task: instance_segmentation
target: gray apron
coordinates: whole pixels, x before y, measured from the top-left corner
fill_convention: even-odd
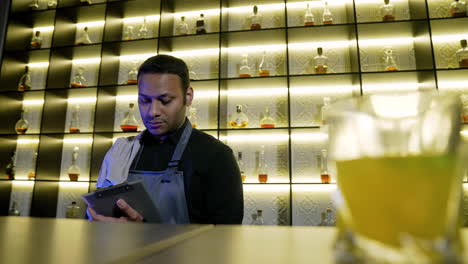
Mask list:
[[[189,224],[190,222],[186,200],[184,185],[183,171],[178,171],[178,166],[191,134],[192,130],[192,126],[189,121],[185,127],[182,135],[177,145],[167,169],[163,171],[141,171],[135,170],[139,161],[144,146],[141,147],[135,161],[129,171],[127,181],[132,182],[130,181],[142,180],[154,203],[159,210],[161,219],[161,223],[168,224]]]

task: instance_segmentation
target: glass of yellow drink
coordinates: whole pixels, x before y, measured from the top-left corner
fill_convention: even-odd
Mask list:
[[[414,92],[412,93],[378,94],[343,100],[332,105],[329,115],[329,149],[331,159],[335,162],[337,171],[338,196],[337,203],[339,214],[337,249],[345,252],[339,252],[337,262],[344,259],[350,259],[357,263],[461,263],[460,254],[461,245],[458,239],[459,219],[463,169],[461,159],[466,159],[466,148],[460,141],[460,125],[459,116],[461,107],[456,97],[429,92]]]

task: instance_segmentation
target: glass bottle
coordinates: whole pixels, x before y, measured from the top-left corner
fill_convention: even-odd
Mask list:
[[[449,10],[450,16],[453,17],[465,17],[466,15],[466,3],[463,1],[458,0],[454,0],[450,5]]]
[[[253,13],[250,17],[250,21],[251,25],[250,24],[250,29],[253,30],[261,29],[262,28],[261,23],[262,18],[260,14],[258,14],[258,8],[255,4],[253,8]]]
[[[126,28],[126,29],[123,36],[123,40],[130,41],[128,40],[133,40],[134,38],[134,27],[130,25],[129,24]]]
[[[125,117],[122,121],[120,125],[120,129],[121,128],[123,132],[136,132],[138,129],[138,125],[137,121],[135,117],[134,110],[134,103],[131,103],[130,102],[128,111],[125,113]]]
[[[460,68],[468,68],[468,55],[467,40],[465,39],[461,39],[463,40],[460,40],[461,49],[459,49],[456,53],[456,57]]]
[[[323,51],[322,47],[318,47],[317,49],[317,53],[318,55],[314,57],[314,69],[316,74],[325,74],[327,73],[328,65],[328,57],[323,55]]]
[[[207,32],[205,26],[204,14],[202,13],[198,19],[197,18],[196,25],[196,34],[206,34]]]
[[[140,27],[138,31],[138,36],[140,39],[147,38],[148,36],[148,31],[146,17],[144,17],[143,22]]]
[[[71,84],[70,86],[73,88],[80,88],[87,87],[86,83],[86,79],[84,76],[84,69],[83,67],[79,67],[75,75],[72,79]]]
[[[38,153],[36,152],[34,152],[30,168],[30,170],[27,176],[28,176],[28,180],[34,180],[36,176],[36,165]]]
[[[77,146],[75,146],[73,150],[72,157],[72,163],[70,167],[69,167],[67,171],[70,181],[77,181],[79,177],[80,173],[80,169],[78,165],[76,163],[78,156],[79,147]]]
[[[247,116],[243,113],[242,109],[242,105],[236,105],[236,111],[231,117],[230,126],[234,128],[244,128],[248,126],[249,120]]]
[[[254,224],[255,225],[264,225],[264,222],[262,214],[263,211],[261,210],[257,210],[256,218]]]
[[[179,23],[176,26],[176,35],[188,35],[189,33],[189,27],[188,25],[185,21],[186,17],[185,16],[181,16]]]
[[[245,181],[246,177],[245,171],[244,169],[244,165],[242,157],[242,152],[238,152],[237,159],[238,164],[239,168],[242,181],[243,182]]]
[[[262,58],[258,68],[259,76],[265,77],[266,76],[270,76],[270,71],[266,61],[266,51],[263,51]]]
[[[197,113],[197,109],[194,107],[190,107],[189,110],[189,114],[188,118],[190,121],[193,128],[197,128],[199,123]]]
[[[335,226],[335,222],[333,218],[333,216],[332,209],[328,208],[323,212],[321,214],[321,223],[318,225],[323,226]]]
[[[47,3],[47,5],[49,9],[56,8],[57,4],[57,0],[49,0]]]
[[[324,2],[324,9],[323,13],[322,18],[323,25],[329,25],[333,24],[333,16],[331,12],[328,7],[328,1],[326,0]]]
[[[27,112],[24,108],[21,112],[21,116],[19,120],[16,122],[15,126],[15,130],[17,134],[25,134],[29,127],[29,123],[24,117],[24,113]]]
[[[138,81],[137,80],[138,75],[137,62],[135,61],[133,62],[132,63],[132,67],[128,73],[127,84],[131,84],[132,85],[137,84]]]
[[[255,225],[256,223],[257,217],[257,213],[255,213],[251,214],[251,216],[252,220],[251,225]]]
[[[24,72],[19,81],[18,86],[18,91],[27,91],[31,90],[31,77],[28,66],[25,66],[25,68]]]
[[[384,0],[384,6],[383,4],[380,8],[380,12],[382,17],[382,21],[386,22],[395,21],[394,10],[394,6],[391,2],[390,4],[390,0]]]
[[[19,210],[18,209],[17,201],[13,199],[12,204],[8,212],[8,216],[20,216],[21,214]]]
[[[16,160],[15,162],[16,152],[14,151],[13,150],[10,154],[10,160],[8,164],[6,165],[5,170],[6,176],[8,180],[14,180],[15,178],[15,174]]]
[[[39,4],[39,0],[33,0],[29,5],[30,8],[34,10],[39,9],[40,5]]]
[[[194,66],[193,64],[194,64],[192,60],[188,60],[186,61],[189,73],[189,76],[190,80],[195,80],[199,79],[199,78],[196,72],[193,70]]]
[[[261,120],[260,121],[260,127],[263,128],[274,128],[275,126],[275,120],[271,117],[269,108],[267,106],[265,110],[265,111]]]
[[[72,111],[72,115],[70,123],[69,132],[70,133],[80,133],[80,105],[76,103]]]
[[[314,26],[315,24],[315,18],[310,8],[310,6],[308,2],[307,5],[306,11],[304,17],[304,26]]]
[[[396,63],[395,59],[393,55],[393,51],[391,47],[385,47],[384,52],[384,60],[385,66],[384,71],[398,71],[398,67]]]
[[[259,153],[258,164],[258,181],[261,183],[266,183],[268,180],[268,167],[266,163],[265,154],[265,148],[263,144]]]
[[[80,0],[80,3],[83,5],[91,5],[92,4],[92,0]]]
[[[327,119],[331,101],[330,97],[324,97],[323,100],[323,105],[321,109],[321,122],[322,126],[328,125]]]
[[[251,69],[249,65],[248,58],[248,54],[242,54],[242,58],[241,65],[239,69],[239,77],[245,78],[246,77],[251,77]]]
[[[320,172],[321,182],[325,184],[329,184],[331,180],[331,178],[328,171],[328,162],[327,151],[326,149],[322,149],[321,152],[321,165]]]
[[[66,218],[80,218],[80,208],[75,201],[72,201],[72,203],[70,205],[66,206]]]
[[[75,45],[83,45],[92,44],[92,42],[89,36],[88,29],[88,27],[84,27],[83,32],[81,32],[79,37],[76,42]]]
[[[33,36],[31,40],[31,41],[30,45],[31,49],[40,49],[42,44],[42,37],[40,36],[41,32],[40,31],[36,31]]]

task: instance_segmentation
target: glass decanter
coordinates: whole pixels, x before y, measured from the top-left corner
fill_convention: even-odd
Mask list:
[[[323,104],[321,108],[321,122],[322,126],[328,125],[327,119],[328,117],[328,113],[330,108],[330,104],[331,100],[330,97],[324,97],[323,100]]]
[[[321,152],[321,159],[320,165],[321,163],[320,169],[320,173],[321,183],[328,184],[330,183],[331,179],[330,175],[328,171],[328,156],[327,151],[326,149],[322,149]]]
[[[245,78],[246,77],[251,77],[251,69],[249,65],[248,56],[248,54],[242,54],[242,58],[241,65],[239,69],[239,77]]]
[[[27,91],[31,90],[31,77],[30,73],[29,68],[28,66],[25,66],[25,68],[24,72],[19,81],[18,86],[18,91]]]
[[[47,3],[47,5],[49,9],[56,8],[57,4],[57,0],[49,0]]]
[[[258,160],[258,181],[261,183],[266,183],[268,180],[268,165],[266,164],[265,153],[265,146],[263,145],[262,144],[261,149],[258,153],[259,153]]]
[[[185,21],[186,17],[185,16],[181,16],[179,23],[176,26],[176,34],[174,35],[188,35],[189,33],[189,27],[187,23]]]
[[[8,180],[14,180],[15,178],[16,157],[16,152],[14,151],[13,150],[10,154],[10,158],[9,162],[6,166],[5,169],[5,173]]]
[[[382,17],[382,21],[386,22],[395,21],[394,10],[394,6],[391,2],[390,4],[390,0],[384,0],[384,6],[383,4],[380,8],[380,12]]]
[[[15,130],[17,134],[25,134],[26,132],[29,128],[29,122],[25,119],[24,115],[27,110],[23,109],[21,112],[21,114],[20,119],[16,122],[15,126]]]
[[[72,116],[70,122],[69,133],[80,133],[80,105],[76,103],[72,111]]]
[[[70,181],[77,181],[79,177],[80,173],[80,169],[78,165],[76,164],[78,156],[79,148],[78,146],[75,146],[73,150],[72,157],[72,162],[71,166],[67,169],[67,171]]]
[[[36,31],[33,36],[31,40],[30,45],[31,49],[40,49],[42,44],[42,40],[41,33],[40,31]]]
[[[92,42],[89,36],[88,29],[88,27],[84,27],[83,31],[80,34],[80,35],[77,40],[75,44],[76,45],[83,45],[92,44]]]
[[[197,128],[199,123],[197,113],[197,109],[194,107],[190,107],[189,109],[189,113],[188,118],[190,121],[193,128]]]
[[[34,152],[32,160],[31,159],[31,164],[30,169],[27,176],[28,178],[28,180],[34,180],[36,176],[36,166],[38,153],[36,152]]]
[[[12,204],[8,212],[8,216],[20,216],[21,214],[19,210],[18,209],[18,205],[16,200],[14,200],[13,199]]]
[[[148,33],[147,22],[146,17],[144,17],[143,22],[140,27],[138,31],[138,37],[141,39],[147,38],[148,37]]]
[[[250,29],[253,30],[261,29],[262,28],[261,24],[262,20],[262,16],[259,14],[258,13],[258,8],[255,4],[253,8],[253,13],[250,17]]]
[[[267,106],[263,115],[263,116],[260,121],[260,127],[263,128],[274,128],[275,126],[275,120],[271,117],[269,108]]]
[[[385,65],[384,71],[398,71],[398,67],[394,57],[393,55],[393,51],[391,47],[385,47],[384,52],[384,67]]]
[[[239,168],[242,181],[243,182],[245,181],[246,177],[244,165],[242,157],[242,152],[238,152],[237,158],[238,166]]]
[[[72,203],[70,205],[66,206],[66,218],[76,218],[74,219],[80,218],[80,208],[75,201],[72,201]]]
[[[325,74],[327,73],[328,65],[328,57],[324,55],[323,56],[323,51],[322,47],[318,47],[317,49],[317,53],[318,55],[314,57],[314,69],[316,74]]]
[[[315,24],[315,18],[311,10],[309,3],[307,3],[307,5],[304,17],[304,26],[314,26]]]
[[[460,68],[468,68],[468,55],[467,40],[465,39],[461,39],[463,40],[460,40],[461,49],[457,50],[456,54],[455,54]]]
[[[134,38],[134,27],[130,25],[128,25],[125,30],[124,34],[123,35],[123,40],[130,41],[128,40],[133,40]]]
[[[138,125],[137,121],[135,117],[134,110],[134,103],[131,103],[130,102],[128,111],[125,113],[125,117],[122,121],[120,125],[121,130],[124,132],[136,132],[138,129]]]
[[[251,225],[255,225],[256,224],[257,214],[258,213],[253,213],[251,214],[252,222],[251,220]]]
[[[129,71],[128,73],[127,84],[131,84],[132,85],[137,84],[138,81],[137,80],[138,75],[137,62],[135,61],[133,62],[132,63],[132,67]]]
[[[83,67],[79,67],[76,73],[72,79],[70,86],[73,88],[80,88],[87,87],[86,83],[87,81],[85,77],[84,76],[84,69]]]
[[[323,226],[335,226],[335,222],[333,218],[333,213],[332,209],[328,208],[323,212],[321,214],[321,223],[318,225]]]
[[[196,23],[196,34],[205,34],[207,33],[205,25],[204,13],[203,15],[203,12],[197,20]]]
[[[264,225],[264,224],[263,215],[262,217],[263,211],[261,210],[257,210],[256,216],[255,220],[254,225]]]
[[[40,5],[39,4],[39,0],[33,0],[29,5],[30,8],[34,10],[35,10],[39,9]]]
[[[259,76],[265,77],[266,76],[270,76],[270,71],[266,61],[266,51],[263,51],[262,58],[260,63],[258,69]]]
[[[333,15],[329,9],[328,6],[328,1],[325,0],[324,3],[324,9],[322,17],[322,21],[324,25],[329,25],[333,24]]]
[[[194,66],[193,64],[194,64],[192,60],[191,59],[186,61],[189,73],[189,76],[190,80],[195,80],[199,79],[199,78],[196,72],[193,70]]]
[[[80,0],[80,3],[83,5],[91,5],[92,4],[92,0]]]
[[[234,128],[244,128],[248,126],[249,120],[247,116],[243,113],[242,109],[242,105],[237,105],[236,107],[236,111],[235,113],[231,115],[230,122],[230,126]]]
[[[466,4],[464,1],[458,0],[454,0],[450,5],[449,10],[450,16],[453,17],[465,17],[466,15]]]

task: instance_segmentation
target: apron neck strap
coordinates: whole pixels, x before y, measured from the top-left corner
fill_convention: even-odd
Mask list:
[[[177,167],[184,151],[185,151],[186,146],[191,135],[193,129],[191,124],[188,118],[182,135],[178,143],[174,152],[171,160],[168,165],[168,167]]]

